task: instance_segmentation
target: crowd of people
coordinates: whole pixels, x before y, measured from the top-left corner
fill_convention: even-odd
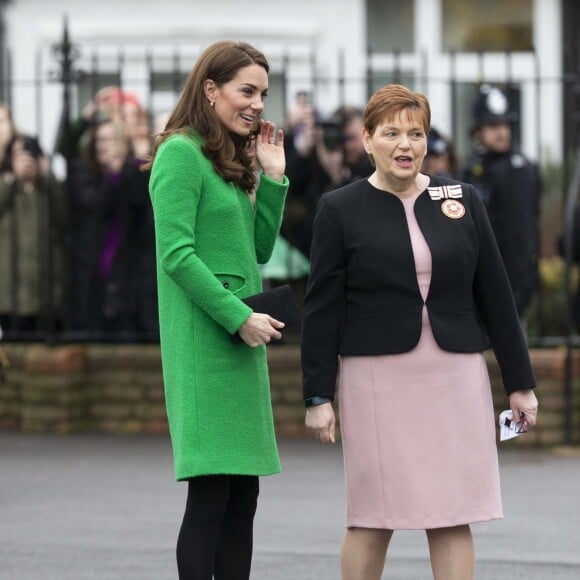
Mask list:
[[[153,221],[148,192],[148,173],[139,167],[151,152],[152,135],[165,127],[153,127],[149,114],[135,94],[113,86],[100,89],[61,139],[59,149],[69,161],[67,186],[52,177],[48,160],[35,138],[18,133],[7,105],[0,106],[0,253],[0,323],[7,332],[38,330],[46,313],[51,313],[55,325],[79,333],[158,333]],[[538,168],[521,153],[512,135],[512,124],[518,121],[503,90],[482,84],[474,100],[471,118],[472,152],[461,162],[450,137],[431,126],[422,170],[429,175],[457,178],[475,185],[487,209],[513,289],[522,324],[538,283],[537,264],[541,183]],[[301,298],[308,274],[314,215],[323,193],[369,176],[373,170],[362,143],[363,108],[343,105],[330,114],[320,114],[307,91],[300,91],[287,112],[284,128],[289,189],[281,228],[271,263],[263,268],[265,283],[274,285],[291,281]]]
[[[148,173],[141,170],[141,165],[151,150],[151,133],[148,115],[135,95],[116,87],[105,87],[98,92],[59,141],[59,150],[67,159],[67,181],[59,180],[51,174],[49,160],[35,139],[18,131],[7,106],[0,106],[0,153],[2,172],[0,188],[0,323],[5,332],[41,332],[47,325],[90,338],[121,336],[156,335],[158,326],[153,219],[148,190]]]

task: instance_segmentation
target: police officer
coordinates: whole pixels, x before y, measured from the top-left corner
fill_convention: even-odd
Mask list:
[[[446,177],[455,179],[458,177],[457,172],[457,160],[452,142],[449,138],[438,131],[435,127],[431,126],[427,142],[427,154],[424,159],[421,171],[431,176],[435,176]]]
[[[512,136],[512,123],[517,120],[510,107],[506,94],[498,88],[484,84],[480,88],[473,102],[471,135],[473,140],[473,151],[465,166],[463,180],[474,185],[484,201],[510,281],[520,319],[524,320],[526,311],[537,285],[537,261],[539,226],[539,208],[541,184],[538,168],[516,149]]]

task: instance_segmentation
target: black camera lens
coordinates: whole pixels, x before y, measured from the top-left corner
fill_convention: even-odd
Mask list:
[[[318,124],[323,130],[323,139],[325,147],[330,150],[335,150],[343,146],[344,142],[344,137],[342,124],[340,119],[330,118],[320,122]]]

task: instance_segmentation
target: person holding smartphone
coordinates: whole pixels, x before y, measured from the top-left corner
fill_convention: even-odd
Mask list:
[[[49,164],[36,138],[15,133],[8,148],[5,168],[0,177],[0,322],[7,333],[16,332],[35,333],[40,330],[41,317],[48,314],[49,307],[58,318],[58,305],[62,292],[57,267],[63,266],[65,214],[64,199],[60,185],[50,178]],[[47,285],[49,265],[52,267],[52,285]]]

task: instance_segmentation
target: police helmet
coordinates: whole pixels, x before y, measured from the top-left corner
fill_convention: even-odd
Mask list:
[[[472,125],[471,130],[475,131],[484,125],[498,123],[511,123],[516,120],[515,115],[510,109],[510,104],[507,95],[500,89],[487,84],[484,84],[480,86],[472,104]]]
[[[448,143],[437,129],[431,127],[428,137],[427,144],[427,155],[442,155],[448,152],[449,148],[449,144]]]

